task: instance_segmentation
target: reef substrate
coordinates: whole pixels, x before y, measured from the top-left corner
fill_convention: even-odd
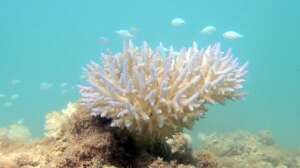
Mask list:
[[[217,166],[216,160],[209,154],[201,153],[193,153],[188,144],[187,140],[183,137],[173,141],[173,145],[177,150],[171,150],[171,146],[164,142],[145,146],[138,145],[128,132],[113,128],[109,126],[110,121],[97,117],[93,117],[83,108],[76,105],[70,107],[62,112],[54,112],[47,118],[46,125],[47,130],[45,138],[38,140],[33,140],[26,136],[24,138],[14,139],[7,136],[9,134],[2,132],[0,140],[0,168],[103,168],[120,168],[124,167],[137,168],[176,168],[213,167]],[[19,124],[19,134],[26,132],[26,128]],[[59,127],[51,127],[52,120],[56,120],[56,124],[62,122]],[[76,107],[74,112],[74,106]]]
[[[200,134],[199,138],[200,148],[192,151],[190,139],[183,134],[177,134],[163,142],[159,142],[154,144],[142,145],[138,142],[125,130],[110,127],[110,120],[103,119],[91,116],[84,108],[76,104],[70,104],[68,108],[60,112],[49,113],[47,116],[45,138],[37,140],[31,139],[28,129],[23,126],[21,122],[6,129],[0,129],[0,168],[300,168],[300,152],[293,152],[280,149],[275,143],[269,131],[267,131],[257,134],[253,134],[245,132],[239,132],[222,135],[213,134],[209,135]],[[51,126],[52,123],[57,126]]]

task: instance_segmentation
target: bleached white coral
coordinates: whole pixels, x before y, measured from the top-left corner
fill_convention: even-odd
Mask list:
[[[163,47],[161,43],[157,50],[153,51],[146,42],[139,48],[129,42],[122,52],[114,55],[109,53],[103,55],[103,66],[97,64],[93,62],[87,66],[86,72],[88,80],[91,86],[81,86],[81,103],[89,108],[92,114],[112,119],[111,126],[116,127],[126,128],[132,132],[151,138],[160,138],[172,135],[184,128],[190,128],[196,120],[203,116],[206,110],[205,105],[212,103],[224,103],[225,99],[238,99],[244,94],[240,92],[245,77],[247,64],[239,65],[237,58],[233,58],[230,48],[225,55],[220,49],[220,44],[216,44],[205,49],[199,49],[194,41],[192,48],[182,49],[178,52],[171,47],[166,54],[161,51]]]
[[[14,124],[9,127],[8,134],[8,138],[14,140],[20,141],[24,141],[28,140],[31,136],[31,134],[28,128],[26,128],[23,124],[19,123],[15,124]]]
[[[26,127],[24,126],[22,122],[18,122],[16,123],[11,125],[7,128],[0,128],[0,139],[5,138],[6,138],[13,141],[23,142],[30,140],[31,136],[31,134],[30,130]],[[0,143],[1,145],[1,141]]]
[[[46,130],[45,135],[48,137],[52,137],[56,138],[60,136],[62,133],[63,125],[77,110],[76,104],[70,103],[69,102],[66,109],[65,109],[60,112],[53,112],[49,113],[46,115],[45,130]]]

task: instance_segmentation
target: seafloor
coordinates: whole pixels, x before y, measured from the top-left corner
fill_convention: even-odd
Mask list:
[[[108,126],[109,120],[105,120],[95,117],[90,116],[83,107],[73,104],[61,112],[50,113],[46,118],[46,128],[45,139],[31,139],[29,130],[20,123],[14,124],[7,128],[0,129],[0,168],[108,168],[177,168],[284,168],[296,168],[300,167],[300,151],[286,151],[278,147],[274,141],[270,132],[264,131],[257,135],[244,132],[240,132],[223,135],[214,134],[210,135],[199,134],[200,149],[191,150],[191,140],[188,135],[180,134],[176,135],[164,142],[149,145],[140,145],[125,131],[115,129]],[[55,126],[50,124],[55,122]]]

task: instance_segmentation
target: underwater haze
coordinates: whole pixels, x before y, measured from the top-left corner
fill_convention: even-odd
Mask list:
[[[270,130],[278,143],[287,148],[300,148],[300,97],[300,54],[299,50],[300,28],[300,2],[296,0],[253,0],[249,1],[233,0],[192,0],[188,1],[172,0],[153,0],[149,1],[133,0],[122,1],[118,0],[53,0],[49,1],[29,0],[24,1],[10,0],[0,0],[0,127],[5,127],[18,121],[29,127],[33,134],[38,137],[42,137],[46,113],[64,108],[68,102],[74,102],[80,98],[77,85],[85,82],[81,78],[83,67],[92,60],[98,60],[101,52],[105,52],[108,48],[114,52],[122,51],[122,39],[115,31],[128,29],[134,32],[133,42],[139,46],[145,39],[154,47],[162,41],[166,47],[172,45],[177,49],[191,45],[195,40],[201,48],[216,42],[220,42],[223,50],[232,47],[233,54],[243,62],[249,61],[249,72],[246,79],[245,88],[247,95],[243,101],[227,101],[225,106],[209,107],[206,117],[198,121],[191,131],[194,139],[199,132],[208,133],[216,132],[225,133],[240,130],[246,130],[252,132],[258,132],[262,130]],[[222,37],[225,31],[236,31],[244,36],[234,40]],[[201,33],[202,29],[210,24],[216,27],[216,31],[209,35]],[[182,25],[170,24],[173,18],[181,18],[185,21]]]

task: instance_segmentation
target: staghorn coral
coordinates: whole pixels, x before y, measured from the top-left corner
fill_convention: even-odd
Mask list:
[[[237,58],[233,59],[230,48],[225,55],[220,49],[220,45],[216,44],[205,49],[199,49],[195,42],[191,48],[183,49],[178,52],[171,47],[166,54],[161,51],[162,46],[161,44],[155,52],[150,48],[146,42],[141,48],[134,46],[130,40],[122,53],[114,55],[109,53],[103,55],[103,67],[93,62],[87,66],[86,72],[88,80],[91,86],[81,86],[81,104],[85,105],[93,115],[104,117],[112,120],[111,125],[113,127],[127,128],[131,132],[149,139],[160,139],[171,136],[185,128],[190,128],[196,120],[203,116],[206,111],[206,104],[212,104],[219,103],[223,104],[226,99],[238,99],[244,95],[240,91],[245,78],[247,64],[239,65]]]

